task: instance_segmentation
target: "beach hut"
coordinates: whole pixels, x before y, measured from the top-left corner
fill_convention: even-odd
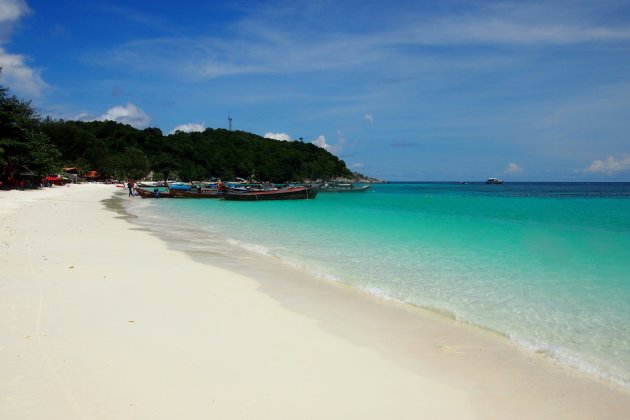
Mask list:
[[[63,175],[69,179],[72,183],[77,183],[80,177],[81,171],[77,168],[73,167],[69,167],[67,168],[63,168]]]
[[[95,182],[101,179],[98,177],[97,171],[93,170],[90,171],[88,171],[85,175],[85,179],[89,182]]]
[[[32,171],[26,166],[21,166],[17,175],[18,184],[20,189],[31,188],[37,188],[39,184],[37,174]]]
[[[27,167],[22,165],[14,166],[9,162],[6,165],[0,175],[0,189],[15,189],[36,188],[39,184],[39,179],[36,174]]]

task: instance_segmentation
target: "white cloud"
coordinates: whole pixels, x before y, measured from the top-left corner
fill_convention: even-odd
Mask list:
[[[187,124],[182,124],[175,127],[169,134],[173,134],[178,131],[185,132],[185,133],[196,132],[203,132],[205,129],[205,124],[189,123]]]
[[[3,84],[20,94],[28,96],[39,96],[48,86],[40,76],[41,72],[26,65],[26,58],[23,56],[9,53],[0,47],[0,67],[2,67],[2,78]]]
[[[376,25],[374,30],[363,33],[336,33],[327,37],[313,31],[318,31],[319,25],[307,25],[297,28],[287,22],[287,16],[297,12],[293,20],[332,25],[337,23],[334,16],[346,16],[347,2],[336,2],[333,14],[329,8],[296,8],[291,1],[286,9],[274,2],[272,6],[262,2],[263,6],[255,7],[234,25],[237,31],[228,33],[236,36],[187,38],[179,37],[164,37],[133,41],[121,46],[104,60],[101,52],[93,58],[95,62],[136,67],[145,71],[169,69],[169,73],[177,74],[186,79],[201,80],[229,76],[253,74],[280,74],[344,68],[362,68],[379,63],[395,74],[396,62],[404,70],[404,64],[392,60],[402,59],[408,65],[410,59],[417,60],[417,54],[408,55],[408,49],[400,46],[422,45],[567,45],[588,42],[627,42],[630,38],[630,29],[624,24],[607,23],[598,13],[607,8],[582,5],[570,8],[553,3],[533,5],[529,2],[466,2],[466,13],[458,13],[455,5],[452,13],[424,13],[421,7],[407,7],[402,11],[393,8],[385,12],[393,14],[382,20],[400,23],[393,27],[386,24]],[[376,1],[373,15],[383,12]]]
[[[0,0],[0,42],[6,42],[6,38],[12,29],[12,26],[24,16],[31,12],[31,11],[25,0]]]
[[[606,160],[597,160],[591,163],[588,168],[585,169],[585,172],[592,173],[604,173],[608,175],[612,175],[618,172],[626,170],[630,170],[630,156],[626,156],[620,160],[615,159],[613,156],[609,156]]]
[[[369,123],[372,124],[373,124],[374,120],[374,118],[372,114],[365,114],[364,116],[364,120]]]
[[[22,55],[7,52],[3,46],[9,41],[14,26],[25,16],[31,12],[30,8],[24,0],[0,0],[0,67],[2,67],[2,84],[9,87],[17,93],[26,96],[39,96],[48,85],[42,79],[40,70],[31,68],[26,64],[27,58]]]
[[[523,168],[517,164],[515,163],[509,163],[506,169],[505,168],[505,173],[510,174],[519,174],[523,172]]]
[[[96,120],[95,116],[93,114],[86,112],[82,112],[71,118],[72,120],[83,121],[92,121]]]
[[[266,138],[283,141],[292,141],[292,139],[290,135],[285,133],[275,133],[269,132],[264,135],[264,138]]]
[[[342,131],[338,130],[337,132],[338,140],[337,144],[333,145],[328,143],[327,142],[324,135],[321,135],[311,142],[313,144],[324,149],[333,154],[337,154],[342,150],[345,143],[345,137]]]
[[[147,127],[150,121],[150,117],[132,103],[127,103],[127,106],[118,106],[111,108],[103,115],[98,118],[98,120],[109,120],[131,125],[136,128],[143,128]]]
[[[491,44],[570,44],[586,42],[627,41],[630,37],[630,31],[623,27],[614,27],[582,26],[573,22],[564,23],[535,21],[535,19],[520,21],[515,17],[507,17],[503,16],[489,17],[485,16],[481,18],[477,17],[461,19],[437,20],[413,30],[411,37],[417,42],[425,44],[471,44],[476,43]]]
[[[355,163],[351,165],[351,168],[356,169],[363,168],[364,166],[364,164],[362,163]]]
[[[312,144],[314,144],[317,146],[325,149],[328,150],[331,146],[327,143],[324,135],[321,135],[316,138],[316,139],[312,141]]]
[[[337,144],[332,147],[330,151],[332,153],[338,153],[342,150],[346,140],[344,133],[340,130],[338,130],[337,133],[338,140]]]

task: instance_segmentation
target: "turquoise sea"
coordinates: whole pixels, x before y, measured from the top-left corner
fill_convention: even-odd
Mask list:
[[[219,200],[135,200],[130,210],[145,227],[168,232],[187,232],[190,248],[228,257],[253,252],[265,255],[275,262],[289,264],[329,281],[338,281],[381,297],[447,313],[459,320],[501,333],[527,350],[544,353],[558,361],[595,376],[630,387],[630,183],[508,183],[500,185],[440,183],[392,183],[375,185],[366,194],[321,193],[313,200],[266,202],[231,202]]]

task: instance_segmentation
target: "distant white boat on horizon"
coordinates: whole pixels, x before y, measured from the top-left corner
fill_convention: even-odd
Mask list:
[[[486,184],[503,184],[504,182],[504,181],[498,178],[489,178],[486,180]]]

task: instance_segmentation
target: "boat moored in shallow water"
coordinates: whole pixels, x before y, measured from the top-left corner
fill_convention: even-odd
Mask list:
[[[239,191],[232,189],[224,194],[223,198],[226,200],[239,201],[279,200],[304,199],[312,199],[316,197],[318,189],[311,186],[300,186],[296,187],[290,187],[278,189],[254,189]]]
[[[320,191],[323,192],[364,192],[370,189],[370,185],[355,185],[352,183],[327,182],[326,182],[320,186]]]
[[[159,188],[155,188],[152,190],[148,190],[150,189],[136,187],[135,189],[136,195],[142,198],[174,198],[175,196],[168,190],[162,190]]]

